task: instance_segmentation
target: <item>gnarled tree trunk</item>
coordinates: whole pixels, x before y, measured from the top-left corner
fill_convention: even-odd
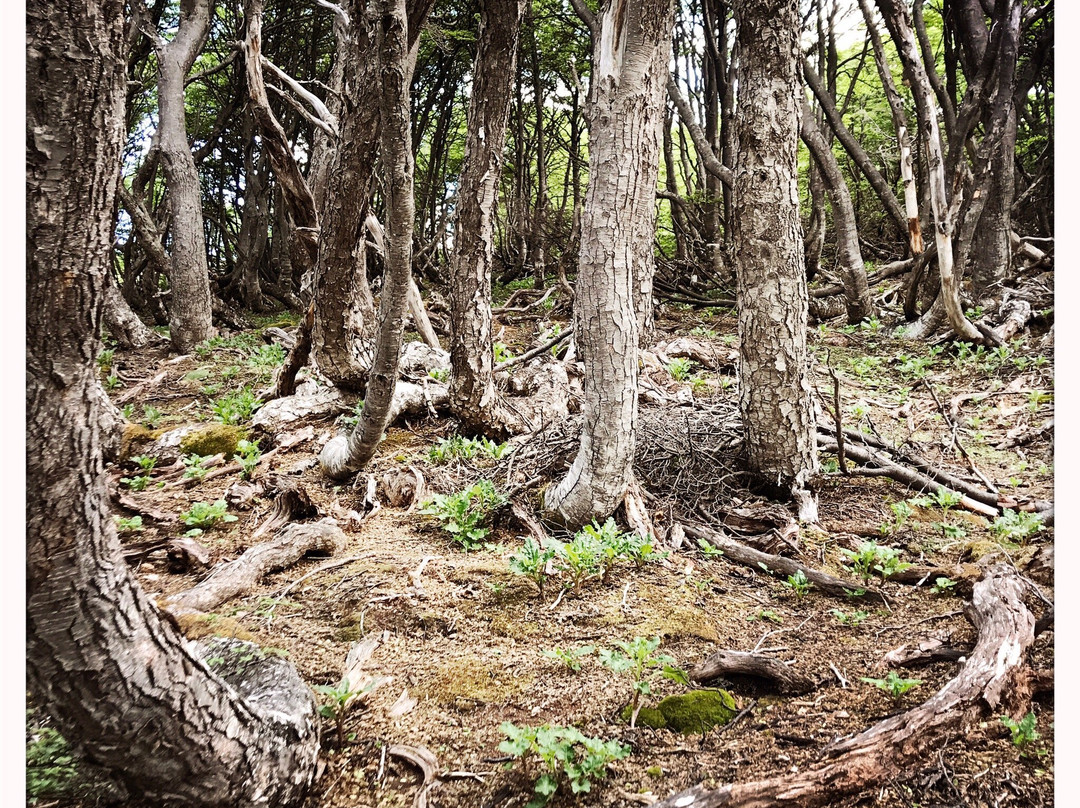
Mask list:
[[[736,117],[738,149],[735,176],[734,242],[739,310],[740,374],[739,404],[744,430],[744,451],[749,469],[779,489],[802,489],[817,466],[814,415],[811,405],[806,338],[808,303],[798,202],[797,169],[800,85],[798,78],[799,17],[797,0],[743,0],[734,4],[742,62]]]
[[[157,43],[159,119],[159,143],[168,192],[170,216],[171,248],[168,274],[171,292],[168,307],[172,345],[180,353],[188,353],[199,343],[213,336],[211,301],[199,177],[188,141],[184,103],[184,81],[201,48],[209,28],[209,0],[181,0],[179,28],[169,42],[159,37]]]
[[[481,23],[472,85],[464,163],[458,195],[450,283],[451,335],[450,350],[452,373],[450,388],[451,409],[467,430],[504,437],[509,425],[509,415],[499,405],[493,378],[491,285],[497,193],[503,158],[505,133],[513,87],[519,33],[526,0],[482,0]]]
[[[101,442],[111,426],[94,374],[121,156],[125,78],[122,1],[100,0],[91,3],[35,0],[27,6],[27,199],[29,252],[27,258],[27,677],[32,696],[54,719],[63,734],[85,756],[120,777],[133,794],[155,804],[194,806],[285,806],[298,804],[313,776],[319,747],[314,698],[290,665],[258,666],[267,678],[236,680],[229,687],[198,658],[142,591],[123,559],[109,510]]]
[[[566,477],[546,493],[544,508],[573,528],[610,514],[624,497],[631,479],[637,409],[638,345],[639,326],[637,304],[643,289],[645,250],[651,259],[664,91],[671,50],[672,0],[611,0],[604,6],[594,41],[593,71],[588,112],[590,124],[590,172],[582,223],[577,286],[574,311],[575,337],[585,369],[582,436],[579,451]]]

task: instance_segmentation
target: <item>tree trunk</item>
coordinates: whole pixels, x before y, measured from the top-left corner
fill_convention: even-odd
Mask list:
[[[603,7],[599,36],[594,37],[593,71],[590,92],[590,172],[582,223],[575,308],[575,338],[584,366],[583,427],[579,451],[566,477],[546,493],[544,507],[572,528],[609,515],[624,497],[632,475],[637,399],[639,313],[636,306],[643,291],[645,253],[652,254],[663,95],[671,50],[672,0],[612,0]]]
[[[236,680],[229,687],[200,660],[142,591],[124,562],[108,505],[107,479],[102,462],[102,439],[109,422],[96,389],[94,360],[100,349],[100,322],[123,140],[124,61],[123,4],[117,0],[82,3],[33,1],[27,7],[27,198],[29,250],[27,264],[27,678],[32,697],[53,717],[64,736],[85,756],[120,777],[135,796],[156,804],[195,806],[297,805],[313,776],[319,746],[314,699],[291,666],[272,663],[272,679],[243,683],[251,698],[241,698]]]
[[[106,326],[122,349],[142,348],[155,343],[164,342],[163,338],[144,324],[127,303],[122,294],[111,272],[106,272],[104,295],[103,319]]]
[[[982,342],[982,335],[965,317],[960,300],[960,283],[953,264],[953,241],[954,221],[949,209],[942,142],[937,121],[937,110],[927,69],[919,58],[915,38],[906,7],[897,0],[877,0],[877,4],[885,19],[909,78],[922,126],[927,157],[930,193],[941,287],[939,299],[945,311],[950,326],[960,338],[975,342]],[[910,337],[918,339],[928,336],[929,328],[920,323],[908,331]],[[934,312],[933,306],[928,315]]]
[[[179,29],[170,42],[159,37],[157,42],[159,121],[159,142],[168,191],[170,216],[171,250],[169,268],[171,295],[168,306],[172,345],[179,353],[188,353],[199,343],[213,336],[211,300],[199,177],[188,141],[184,101],[184,81],[201,48],[209,28],[210,13],[208,0],[181,0]]]
[[[531,64],[535,117],[537,182],[537,192],[532,226],[530,234],[529,256],[533,266],[534,288],[543,289],[545,285],[546,255],[545,233],[546,225],[545,220],[548,205],[546,135],[544,124],[544,98],[537,38],[537,24],[532,14],[530,2]]]
[[[836,234],[838,258],[841,266],[841,275],[844,286],[848,322],[853,325],[874,314],[859,242],[856,220],[848,188],[832,150],[817,126],[809,102],[803,97],[802,104],[801,134],[817,165],[828,189]]]
[[[266,150],[261,148],[256,155],[252,116],[248,115],[245,121],[245,131],[246,137],[244,199],[240,230],[237,239],[237,266],[233,282],[245,307],[254,311],[266,311],[267,307],[261,288],[259,270],[265,256],[269,230],[271,189],[268,175],[269,169]]]
[[[396,385],[411,271],[411,256],[414,215],[413,179],[414,175],[410,113],[410,80],[408,28],[405,0],[381,0],[378,33],[378,87],[380,91],[381,155],[387,176],[387,246],[384,287],[381,295],[378,333],[360,421],[347,440],[340,437],[330,441],[320,455],[320,464],[329,477],[340,478],[360,469],[371,459],[390,421],[391,403]]]
[[[481,4],[481,22],[468,118],[464,163],[460,182],[450,277],[451,332],[450,353],[452,372],[450,388],[451,409],[466,430],[503,437],[509,425],[507,415],[499,405],[493,378],[491,278],[498,185],[503,159],[505,135],[513,86],[519,33],[526,0],[485,0]]]
[[[798,79],[799,35],[798,0],[743,0],[735,4],[741,58],[740,85],[736,121],[739,147],[735,177],[734,239],[739,311],[740,369],[740,411],[744,427],[744,450],[749,469],[781,489],[802,489],[817,467],[814,417],[811,401],[806,340],[808,297],[803,262],[798,201],[797,166],[800,84]]]

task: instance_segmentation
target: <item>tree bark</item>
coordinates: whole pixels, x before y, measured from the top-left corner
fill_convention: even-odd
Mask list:
[[[735,5],[742,62],[736,126],[739,146],[735,177],[734,239],[739,311],[740,373],[740,411],[744,429],[744,451],[749,469],[779,489],[801,490],[817,468],[814,419],[809,381],[806,339],[808,296],[804,271],[798,201],[797,166],[800,84],[798,79],[799,21],[796,0],[743,0]]]
[[[117,0],[86,3],[33,1],[27,6],[27,201],[29,250],[27,264],[27,677],[32,696],[54,719],[63,734],[84,756],[117,775],[134,795],[155,804],[195,806],[297,805],[313,776],[319,747],[314,698],[289,664],[276,661],[273,680],[223,682],[188,646],[142,591],[123,560],[109,508],[101,442],[110,422],[97,391],[94,360],[100,348],[100,322],[123,140],[124,61],[123,4]]]
[[[126,302],[111,272],[106,272],[104,295],[103,319],[106,326],[122,349],[142,348],[152,344],[164,342],[163,338],[144,324]]]
[[[178,31],[169,42],[159,36],[156,45],[158,65],[159,143],[168,192],[170,216],[171,248],[168,274],[171,292],[168,308],[172,344],[179,353],[188,353],[199,343],[213,336],[211,301],[199,175],[188,143],[184,102],[185,79],[204,42],[209,28],[210,12],[208,0],[181,0]]]
[[[599,20],[600,35],[594,38],[593,74],[590,90],[590,176],[582,222],[575,310],[575,338],[584,366],[583,426],[579,451],[565,478],[547,491],[544,507],[572,528],[609,515],[624,497],[632,477],[637,400],[639,322],[636,304],[644,290],[646,251],[651,259],[664,91],[671,48],[672,0],[609,0]]]
[[[510,424],[509,414],[500,406],[494,385],[492,341],[491,282],[498,186],[503,160],[505,134],[514,80],[519,33],[526,0],[484,0],[481,4],[481,22],[468,118],[464,162],[459,189],[450,277],[451,360],[452,372],[450,388],[451,408],[466,430],[504,437]]]
[[[410,83],[411,75],[408,40],[408,22],[405,0],[381,0],[378,30],[378,85],[380,92],[381,154],[387,174],[387,248],[384,286],[380,300],[379,324],[371,370],[359,423],[347,440],[340,437],[329,441],[320,455],[320,463],[327,476],[341,478],[360,469],[371,459],[390,421],[392,402],[397,379],[411,271],[411,256],[414,215],[413,178],[414,174],[410,113]]]
[[[857,224],[848,188],[831,148],[818,128],[808,101],[803,97],[802,102],[801,135],[821,173],[829,193],[836,235],[838,257],[841,265],[841,275],[844,286],[848,323],[855,324],[874,314],[858,237]]]

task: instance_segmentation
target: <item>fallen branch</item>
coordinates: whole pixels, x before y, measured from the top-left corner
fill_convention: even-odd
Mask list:
[[[217,569],[208,577],[192,588],[167,598],[162,607],[174,615],[196,612],[207,612],[250,589],[266,574],[293,564],[311,552],[334,553],[345,543],[344,535],[333,520],[325,519],[311,525],[288,525],[275,539],[252,547],[235,560]]]
[[[720,650],[715,652],[689,673],[690,679],[697,682],[704,682],[734,674],[754,677],[768,680],[776,684],[780,692],[790,694],[805,694],[816,687],[814,680],[782,662],[762,655],[732,650]]]
[[[573,333],[573,328],[564,331],[545,344],[525,352],[519,356],[510,359],[495,366],[494,371],[498,372],[507,370],[512,367],[525,362],[549,350],[569,338]]]
[[[706,541],[723,551],[725,558],[777,577],[785,578],[801,571],[817,590],[829,595],[839,597],[848,597],[859,591],[864,592],[863,597],[884,597],[880,592],[866,589],[858,584],[841,579],[806,566],[792,559],[759,551],[733,540],[719,532],[704,526],[687,523],[682,523],[685,534],[693,538]]]
[[[996,710],[1022,673],[1024,654],[1034,640],[1034,617],[1023,603],[1023,583],[1014,570],[1004,565],[988,570],[985,577],[974,586],[970,611],[978,631],[978,642],[958,675],[922,705],[884,720],[856,736],[833,744],[822,751],[826,760],[796,772],[750,783],[730,784],[711,791],[700,785],[658,802],[657,808],[778,808],[782,806],[810,808],[835,804],[840,796],[873,791],[913,765],[924,760],[949,737],[980,718],[983,703]]]

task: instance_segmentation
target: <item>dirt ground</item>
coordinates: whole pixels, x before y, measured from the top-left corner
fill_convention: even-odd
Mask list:
[[[880,580],[889,601],[848,601],[812,590],[800,597],[782,581],[720,557],[706,557],[693,541],[640,569],[626,563],[558,599],[557,585],[539,595],[531,582],[510,572],[507,559],[522,545],[523,529],[501,517],[483,548],[465,553],[416,506],[365,508],[366,473],[354,485],[328,482],[312,462],[322,440],[341,427],[331,419],[296,424],[314,427],[313,436],[261,462],[252,476],[255,483],[287,478],[308,494],[321,516],[336,517],[348,540],[336,557],[350,562],[320,571],[331,559],[313,557],[265,578],[256,588],[188,628],[189,635],[240,635],[286,653],[311,685],[336,685],[351,644],[366,636],[382,638],[367,666],[372,675],[390,678],[348,715],[343,742],[328,719],[323,729],[324,771],[306,803],[311,808],[411,806],[421,778],[419,768],[386,751],[393,745],[424,747],[436,757],[443,782],[428,793],[428,805],[449,808],[524,806],[539,768],[503,759],[500,724],[574,726],[586,735],[618,740],[632,748],[588,793],[574,795],[563,782],[551,806],[641,806],[698,783],[747,782],[797,770],[818,761],[825,746],[925,700],[959,672],[957,662],[941,662],[899,673],[922,683],[896,703],[860,678],[885,676],[878,663],[889,650],[935,635],[969,645],[975,633],[961,611],[971,581],[959,580],[953,592]],[[873,321],[861,328],[821,327],[811,336],[819,400],[831,404],[834,386],[825,363],[836,369],[844,426],[875,431],[892,446],[908,442],[936,464],[976,481],[957,445],[963,446],[978,472],[1019,503],[1053,499],[1052,431],[1013,449],[996,445],[1053,417],[1053,333],[1038,325],[1005,351],[975,353],[948,344],[934,349],[893,339],[886,324]],[[799,528],[799,558],[812,567],[851,579],[840,550],[872,538],[901,550],[905,562],[947,566],[1005,556],[1021,566],[1039,548],[1053,543],[1052,527],[1019,541],[992,531],[988,520],[967,510],[918,507],[901,527],[890,505],[918,496],[890,479],[839,474],[835,459],[825,455],[818,485],[820,525]],[[734,723],[691,735],[627,725],[619,716],[631,696],[631,683],[586,654],[578,673],[541,653],[548,649],[609,648],[617,641],[660,636],[660,650],[688,670],[719,648],[764,652],[815,678],[817,687],[803,696],[784,696],[754,679],[720,682],[734,697],[741,715]],[[989,714],[883,788],[835,803],[839,806],[1039,806],[1054,804],[1053,695],[1044,692],[1032,704],[1041,740],[1019,749],[997,716]],[[150,420],[157,430],[213,419],[209,403],[230,389],[264,387],[274,363],[253,361],[257,332],[179,360],[158,351],[116,352],[102,372],[116,401],[132,404],[131,421]],[[182,591],[206,576],[206,569],[176,572],[163,545],[187,528],[171,520],[197,502],[222,500],[240,473],[164,488],[130,491],[119,480],[138,473],[130,462],[111,471],[113,484],[143,512],[143,529],[121,534],[140,581],[156,598]],[[376,477],[412,466],[424,475],[431,493],[451,493],[450,484],[501,472],[505,465],[480,460],[441,467],[429,461],[430,446],[455,430],[449,419],[428,419],[392,427],[370,472]],[[272,511],[273,499],[257,497],[245,509],[229,508],[238,521],[214,526],[198,537],[214,564],[231,560],[254,543],[250,536]],[[662,309],[661,335],[691,334],[723,353],[735,347],[735,322],[729,313]],[[667,390],[690,389],[698,404],[737,406],[733,368],[710,372],[697,368],[689,378],[660,380]],[[701,514],[676,491],[651,491],[658,526]],[[527,321],[508,327],[502,338],[514,352],[539,343],[543,325]],[[1053,630],[1038,636],[1031,657],[1035,668],[1053,668]],[[655,677],[649,704],[686,687]],[[749,509],[761,499],[746,489],[730,488]],[[839,621],[858,608],[869,613],[857,627]],[[267,452],[280,436],[253,434]],[[539,487],[522,495],[535,507]],[[423,565],[419,589],[409,574]]]

